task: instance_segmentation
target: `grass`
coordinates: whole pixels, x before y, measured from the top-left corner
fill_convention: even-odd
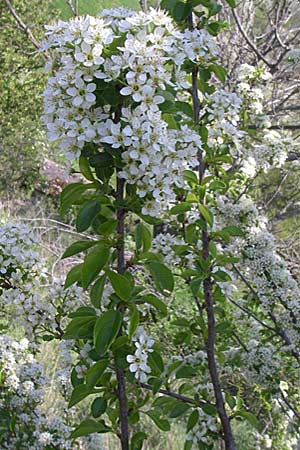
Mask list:
[[[114,1],[106,0],[79,0],[78,4],[79,8],[79,15],[84,15],[86,14],[95,15],[101,11],[102,9],[123,6],[133,9],[139,9],[139,4],[138,0],[112,0]],[[70,8],[67,3],[67,0],[51,0],[49,4],[49,9],[58,11],[60,18],[65,20],[70,18],[72,15]]]

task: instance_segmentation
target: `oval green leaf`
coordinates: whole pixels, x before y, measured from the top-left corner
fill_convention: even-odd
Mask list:
[[[94,343],[97,353],[101,356],[105,355],[108,350],[115,339],[120,329],[122,322],[122,315],[119,311],[115,310],[108,310],[99,317],[96,322],[94,329]]]

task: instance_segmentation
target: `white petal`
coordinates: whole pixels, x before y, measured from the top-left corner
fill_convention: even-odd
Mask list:
[[[83,98],[79,96],[76,96],[73,100],[72,104],[75,106],[80,106],[83,102]]]
[[[89,83],[86,87],[87,92],[93,92],[96,88],[97,87],[95,83]]]
[[[122,96],[123,95],[129,95],[133,92],[132,91],[130,87],[125,87],[123,88],[122,88],[120,92]]]
[[[67,94],[73,97],[77,95],[77,89],[73,87],[69,87],[71,88],[68,88],[66,92],[67,92]]]

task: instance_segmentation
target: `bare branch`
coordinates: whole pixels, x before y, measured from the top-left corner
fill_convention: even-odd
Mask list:
[[[71,11],[75,18],[76,17],[78,16],[78,0],[75,0],[73,5],[73,3],[72,0],[65,0],[67,1],[67,5],[68,5]]]
[[[159,389],[158,393],[171,397],[180,401],[184,403],[192,404],[192,405],[200,407],[207,405],[211,405],[211,403],[207,402],[198,401],[193,399],[166,389]],[[140,382],[136,383],[141,387],[148,390],[153,390],[152,386],[148,384]]]
[[[11,0],[4,0],[5,3],[9,11],[21,29],[24,31],[28,38],[35,47],[39,50],[41,49],[41,46],[39,42],[34,36],[32,32],[28,26],[26,25],[13,7],[10,1]],[[47,53],[42,53],[42,54],[45,59],[49,59],[49,55],[45,54]]]
[[[278,322],[278,320],[274,313],[272,311],[268,311],[268,314],[275,326],[275,330],[278,335],[282,338],[286,345],[287,345],[292,348],[292,343],[288,335],[284,329],[282,329]],[[259,299],[259,295],[248,280],[246,278],[234,264],[233,263],[233,268],[240,278],[245,284],[256,298]],[[299,363],[300,361],[300,355],[298,351],[291,348],[289,351],[295,358]]]
[[[252,49],[259,59],[263,61],[270,69],[273,72],[275,70],[276,66],[275,64],[269,62],[251,40],[248,36],[241,23],[239,16],[238,16],[236,11],[232,7],[232,13],[237,25],[239,30],[248,44],[251,49]]]
[[[298,412],[295,408],[289,401],[286,397],[283,391],[280,388],[280,391],[282,398],[284,402],[294,414],[298,419],[299,421],[300,419],[300,412]]]

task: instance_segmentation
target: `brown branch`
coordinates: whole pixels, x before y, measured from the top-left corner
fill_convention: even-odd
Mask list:
[[[278,320],[275,315],[272,311],[268,311],[268,314],[275,326],[274,330],[278,336],[282,338],[286,345],[290,347],[292,347],[292,343],[288,335],[285,330],[280,327],[278,323]],[[259,295],[248,280],[246,278],[239,270],[234,264],[232,266],[233,268],[240,278],[249,289],[254,296],[259,300],[260,300]],[[288,351],[294,356],[296,360],[300,363],[300,353],[292,348]]]
[[[205,402],[199,401],[193,399],[166,389],[159,389],[158,393],[165,395],[185,403],[191,404],[197,407],[202,407],[206,405],[213,405],[209,402]],[[152,391],[153,387],[150,385],[145,383],[139,382],[137,384],[141,387],[145,389],[150,390]]]
[[[248,36],[242,25],[239,17],[237,13],[233,7],[232,9],[232,13],[238,28],[240,32],[249,46],[254,52],[260,60],[261,60],[269,67],[272,72],[276,69],[276,65],[274,63],[270,63],[264,56],[252,41]]]
[[[265,202],[264,208],[266,209],[272,203],[279,193],[285,181],[290,173],[290,171],[287,171],[283,176],[275,191],[266,203]]]
[[[206,341],[206,349],[208,365],[211,381],[212,381],[218,414],[221,421],[224,441],[226,450],[236,450],[236,448],[232,432],[229,418],[226,412],[225,405],[219,379],[215,353],[215,321],[213,300],[212,293],[213,284],[210,272],[203,282],[205,309],[207,314],[208,334]],[[195,124],[199,122],[200,108],[200,103],[198,93],[198,68],[196,65],[192,71],[192,81],[191,94],[192,98]],[[203,254],[204,261],[209,259],[209,235],[207,230],[203,230],[202,234]],[[199,184],[202,180],[205,172],[205,163],[203,162],[201,149],[199,150],[197,155],[199,164],[198,167]],[[192,12],[187,19],[187,24],[190,31],[194,29]],[[201,316],[202,311],[200,307],[199,312]],[[200,305],[196,302],[198,309]]]
[[[270,326],[255,316],[255,314],[247,308],[239,304],[232,299],[230,298],[228,298],[229,301],[246,314],[250,316],[251,317],[265,328],[273,332],[276,332],[276,329]]]
[[[268,129],[281,130],[291,130],[291,131],[300,129],[300,124],[275,124],[268,127]],[[260,130],[261,128],[255,125],[251,124],[250,126],[249,124],[249,129]]]
[[[216,324],[215,323],[214,306],[212,290],[213,290],[213,283],[210,272],[203,282],[203,286],[205,303],[205,307],[207,315],[208,335],[206,341],[206,348],[208,364],[211,380],[212,381],[218,414],[221,421],[225,446],[225,450],[236,450],[236,449],[229,418],[226,411],[224,400],[219,379],[218,371],[215,353]],[[209,260],[209,233],[204,229],[202,233],[203,255],[203,260]]]
[[[76,17],[78,16],[78,0],[75,0],[74,4],[73,5],[72,0],[66,0],[67,2],[67,4],[71,10],[71,11],[75,18]]]
[[[116,376],[118,384],[118,396],[120,412],[120,424],[121,432],[120,437],[122,450],[129,450],[129,436],[128,415],[126,391],[125,377],[124,370],[118,367],[117,362],[116,363]],[[118,273],[123,274],[126,268],[125,259],[124,243],[125,215],[125,208],[119,207],[117,211],[117,269]],[[124,187],[125,183],[124,179],[119,178],[117,172],[117,178],[116,197],[117,201],[122,202],[124,195]],[[123,309],[119,307],[119,311],[123,314]],[[122,327],[119,332],[120,337],[122,334]]]
[[[297,418],[299,421],[300,419],[300,411],[299,413],[286,397],[284,394],[284,392],[280,389],[281,396],[284,402],[294,414]]]
[[[10,1],[11,0],[4,0],[5,3],[9,11],[21,29],[24,31],[28,38],[34,46],[36,48],[41,51],[41,46],[39,42],[34,36],[30,28],[26,25],[13,7]],[[42,53],[43,57],[47,59],[51,58],[46,53]]]

